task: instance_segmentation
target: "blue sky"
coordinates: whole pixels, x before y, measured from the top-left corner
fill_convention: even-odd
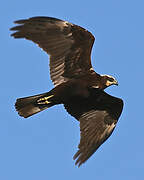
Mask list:
[[[32,1],[6,0],[1,2],[0,12],[1,22],[1,30],[0,77],[1,77],[0,110],[1,115],[0,122],[0,179],[5,180],[32,180],[81,179],[85,180],[90,179],[96,179],[103,180],[108,179],[115,180],[128,179],[132,180],[144,178],[144,145],[143,140],[144,136],[143,103],[144,98],[143,94],[144,90],[143,80],[144,74],[144,11],[143,13],[144,2],[137,0],[108,0],[99,1],[95,0],[83,1],[82,0],[76,1],[57,0],[49,1]],[[22,40],[15,40],[11,38],[9,28],[13,26],[13,21],[23,18],[33,17],[31,16],[51,16],[66,20],[79,25],[91,31],[96,38],[92,54],[92,63],[94,68],[98,73],[114,75],[119,81],[119,87],[109,87],[106,91],[112,95],[123,98],[125,104],[124,109],[116,128],[113,134],[84,165],[79,168],[75,167],[74,162],[72,158],[77,150],[77,146],[79,142],[79,123],[72,117],[66,113],[62,105],[56,106],[27,119],[20,118],[15,111],[14,105],[16,98],[42,93],[48,91],[53,88],[53,86],[49,76],[48,57],[43,51],[30,41]]]

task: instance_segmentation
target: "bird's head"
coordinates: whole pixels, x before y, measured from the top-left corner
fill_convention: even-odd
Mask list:
[[[101,77],[102,77],[105,88],[110,86],[113,85],[118,85],[118,81],[113,77],[109,75],[101,75]]]

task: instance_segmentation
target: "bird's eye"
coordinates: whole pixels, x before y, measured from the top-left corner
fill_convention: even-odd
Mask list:
[[[111,82],[113,82],[115,80],[112,78],[107,79]]]

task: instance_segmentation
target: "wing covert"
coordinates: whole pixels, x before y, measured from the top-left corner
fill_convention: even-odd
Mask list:
[[[63,21],[59,19],[48,17],[35,17],[24,20],[19,20],[14,23],[20,24],[17,26],[10,29],[16,31],[11,35],[16,38],[25,38],[32,41],[37,44],[45,51],[50,55],[50,72],[51,78],[55,86],[59,85],[61,83],[66,81],[70,78],[81,75],[85,74],[91,67],[91,58],[90,60],[91,50],[94,42],[94,38],[92,34],[83,28],[79,26],[66,22],[68,21]]]
[[[92,90],[90,97],[87,99],[79,99],[77,98],[66,104],[65,105],[66,110],[80,122],[80,132],[81,137],[79,146],[77,147],[79,148],[77,152],[74,156],[74,159],[76,159],[76,163],[79,166],[83,163],[97,150],[99,146],[107,140],[107,139],[112,133],[115,127],[119,117],[122,111],[123,106],[123,102],[121,99],[111,96],[106,93],[102,91]]]

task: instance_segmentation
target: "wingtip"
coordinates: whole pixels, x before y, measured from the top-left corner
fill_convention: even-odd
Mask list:
[[[82,164],[81,162],[80,162],[76,161],[75,164],[79,169]]]
[[[77,161],[76,160],[75,164],[79,169],[80,167],[84,162],[81,162],[78,158]]]
[[[73,160],[76,160],[75,165],[79,167],[78,168],[84,163],[80,158],[80,151],[79,151],[73,156]]]
[[[9,29],[12,31],[15,31],[20,29],[21,26],[15,26]]]
[[[28,19],[22,19],[14,21],[14,24],[25,24],[23,23],[27,22]]]

